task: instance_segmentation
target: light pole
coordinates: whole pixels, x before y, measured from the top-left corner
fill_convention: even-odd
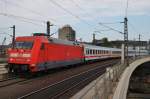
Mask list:
[[[141,35],[139,33],[139,57],[140,55],[141,51],[140,53],[141,47]]]
[[[54,25],[50,23],[52,22],[48,21],[47,22],[47,34],[49,38],[51,36],[50,31],[51,28],[50,27]]]
[[[101,33],[100,31],[94,31],[93,34],[93,44],[97,43],[96,42],[96,33],[102,34]]]
[[[12,44],[12,48],[16,47],[15,46],[15,25],[12,26],[14,27],[9,27],[13,29],[13,33]]]
[[[124,45],[125,43],[124,51],[125,55],[124,53],[125,57],[124,55],[125,59],[125,62],[127,66],[129,65],[128,52],[128,20],[126,16],[124,19]]]

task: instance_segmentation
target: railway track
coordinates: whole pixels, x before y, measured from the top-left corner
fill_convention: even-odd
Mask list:
[[[11,78],[10,78],[3,80],[0,81],[0,88],[12,85],[18,83],[25,81],[27,80],[23,78],[13,77]]]
[[[103,74],[105,72],[106,68],[107,67],[111,66],[117,63],[117,61],[113,61],[115,62],[110,62],[97,67],[91,69],[87,71],[85,71],[81,73],[70,77],[58,82],[42,88],[38,90],[34,91],[31,92],[27,94],[20,97],[17,98],[19,99],[60,99],[58,98],[63,99],[68,99],[74,94],[77,92],[86,85],[88,84],[99,76]]]

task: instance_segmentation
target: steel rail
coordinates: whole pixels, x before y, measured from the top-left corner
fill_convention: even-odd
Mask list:
[[[33,91],[27,94],[17,98],[18,99],[24,99],[31,96],[39,93],[49,88],[63,83],[76,77],[80,76],[89,72],[95,70],[99,68],[106,67],[106,66],[115,64],[116,62],[109,61],[111,62],[107,63],[106,63],[101,66],[94,68],[88,70],[80,73],[76,75],[74,75],[70,77],[55,83],[48,86],[47,86],[35,91]],[[114,61],[114,60],[113,59],[113,61]]]

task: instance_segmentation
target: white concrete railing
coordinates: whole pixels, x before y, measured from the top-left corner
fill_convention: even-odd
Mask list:
[[[120,64],[109,68],[107,68],[107,72],[95,80],[91,83],[78,93],[71,98],[72,99],[107,99],[109,98],[111,93],[113,93],[113,87],[116,83],[118,80],[120,74],[121,76],[121,70],[122,72],[125,67],[122,66],[124,65],[120,65]]]
[[[150,57],[146,57],[146,58],[139,59],[139,60],[134,62],[130,64],[131,65],[127,67],[122,75],[122,76],[119,82],[115,92],[113,96],[113,99],[126,99],[127,95],[128,88],[129,84],[130,78],[135,69],[142,64],[146,62],[150,62]]]
[[[109,98],[118,99],[127,99],[125,98],[121,98],[113,97],[113,93],[115,96],[119,96],[118,95],[123,93],[125,94],[127,93],[122,92],[120,88],[120,90],[118,89],[116,89],[116,85],[117,87],[117,88],[122,86],[122,87],[122,90],[127,90],[125,89],[128,88],[128,87],[126,83],[126,81],[124,81],[124,84],[119,86],[119,84],[121,80],[123,77],[125,72],[130,66],[128,67],[124,65],[119,64],[119,65],[114,66],[107,69],[107,72],[95,80],[79,92],[70,99],[111,99]],[[133,64],[135,60],[131,60],[130,63]],[[126,88],[123,88],[124,87],[126,87]],[[118,87],[117,85],[118,83]],[[118,92],[116,91],[118,90]],[[139,61],[139,58],[138,59]],[[118,82],[119,80],[119,83]],[[124,86],[125,85],[127,86]]]
[[[0,75],[8,73],[8,69],[6,67],[7,64],[5,63],[0,63]]]
[[[6,63],[7,62],[7,58],[0,58],[0,63]]]

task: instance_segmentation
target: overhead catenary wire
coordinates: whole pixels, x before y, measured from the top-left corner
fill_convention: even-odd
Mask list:
[[[119,24],[124,22],[105,22],[107,23],[101,22],[101,24]]]
[[[83,19],[80,16],[76,15],[61,5],[60,4],[53,0],[48,0],[60,8],[63,9],[66,12],[73,16],[77,19],[91,26],[91,24],[87,22],[86,20]],[[15,16],[14,15],[13,16],[11,15],[11,16],[9,16],[8,14],[7,15],[6,14],[4,16],[14,17],[15,18],[16,17],[16,19],[22,20],[22,21],[28,21],[28,23],[32,23],[32,24],[35,24],[38,25],[37,24],[30,21],[38,22],[38,21],[43,23],[47,23],[44,21],[44,22],[42,22],[43,20],[35,20],[35,19],[29,19],[29,18],[21,17],[20,15],[19,17],[18,16],[16,17],[16,15]],[[120,32],[121,33],[121,32],[108,26],[107,27],[109,30],[115,30],[116,32]],[[81,9],[84,10],[82,7],[81,7],[77,3],[74,4],[79,8]],[[27,8],[30,11],[37,14],[38,15],[39,13],[34,12],[34,11]],[[104,24],[106,24],[106,23],[102,23],[98,25],[102,25],[103,24],[104,27]],[[26,9],[25,7],[22,8]],[[76,2],[73,0],[73,2]],[[112,24],[112,23],[109,23],[109,24]],[[19,5],[20,7],[22,7]],[[105,27],[107,26],[105,25]],[[118,23],[120,23],[118,22]],[[17,17],[18,17],[18,18]],[[107,24],[108,24],[108,23]],[[108,27],[109,27],[109,28]]]
[[[111,27],[103,24],[102,23],[98,23],[101,25],[109,29],[119,33],[121,34],[125,34],[124,33]]]
[[[9,29],[11,27],[0,27],[0,31],[1,30]]]
[[[4,33],[0,33],[0,34],[9,35],[11,37],[12,37],[14,36],[7,33],[3,32]]]
[[[73,1],[73,4],[81,10],[85,11],[85,9],[81,8],[74,0],[70,0],[72,3]]]
[[[11,14],[7,13],[0,13],[0,15],[7,16],[14,17],[22,19],[28,20],[36,22],[39,22],[42,23],[40,22],[45,23],[47,22],[44,20],[40,20],[28,18],[21,16]]]
[[[44,18],[45,16],[39,12],[38,12],[26,7],[24,7],[16,3],[12,2],[9,1],[9,2],[5,0],[6,3],[14,6],[17,7],[21,8],[32,13],[42,17]],[[53,21],[57,21],[54,19],[49,17],[50,20]],[[4,2],[4,0],[0,0],[2,2]]]
[[[103,30],[95,30],[98,31],[109,31],[113,29],[105,29]]]
[[[61,5],[55,1],[53,0],[49,0],[49,1],[58,7],[63,10],[67,13],[71,15],[77,19],[81,21],[90,26],[92,25],[86,21],[78,16],[79,15],[76,15],[67,9],[65,8]]]
[[[91,14],[89,14],[87,10],[82,7],[74,0],[70,0],[76,7],[82,11],[89,17],[95,19],[97,17],[95,17]],[[97,30],[96,27],[95,30]],[[94,25],[94,27],[95,27],[95,26]]]
[[[28,18],[27,18],[20,16],[15,15],[6,13],[0,13],[0,15],[9,17],[14,18],[18,20],[25,21],[23,22],[31,23],[35,25],[40,25],[41,27],[41,25],[34,22],[36,22],[40,23],[38,22],[43,23],[45,24],[47,22],[43,20],[39,20]]]
[[[108,23],[101,23],[100,21],[99,25],[104,26],[104,27],[119,33],[124,35],[125,33],[122,32],[111,27],[104,24],[114,24],[119,23],[123,23],[125,22],[120,22]],[[128,12],[129,0],[127,0],[125,12],[125,18],[127,18]]]
[[[88,12],[85,9],[83,9],[83,7],[80,7],[80,5],[79,4],[78,5],[76,1],[73,0],[69,0],[72,1],[74,5],[75,4],[76,7],[78,7],[81,10],[85,12]],[[101,22],[101,24],[98,25],[102,25],[102,24],[119,24],[124,22],[108,22],[108,23],[103,23]],[[110,28],[108,25],[107,27],[109,27],[109,29],[107,30],[106,31],[115,30],[116,29]],[[96,18],[92,16],[91,14],[88,13],[86,13],[89,16],[93,18]],[[106,26],[106,25],[105,26]],[[99,31],[99,30],[98,30]],[[101,30],[100,30],[101,31]],[[103,30],[102,30],[103,31]],[[104,31],[105,31],[105,30]]]
[[[70,14],[79,20],[89,25],[92,25],[90,24],[89,23],[82,19],[81,18],[70,11],[66,9],[62,6],[56,2],[52,0],[50,0],[51,2],[57,6],[62,9],[66,12]],[[18,17],[24,20],[21,21],[25,21],[26,20],[30,23],[34,24],[36,23],[30,22],[28,21],[33,21],[37,22],[38,21],[42,21],[40,20],[31,19],[19,16],[13,15],[12,15],[8,14],[10,15],[6,14],[3,13],[3,15],[8,16],[14,17]],[[30,9],[26,8],[14,3],[10,2],[7,1],[6,3],[14,5],[20,7],[29,11],[38,15],[39,15],[41,14]],[[75,3],[77,7],[83,10],[84,10],[84,9],[80,7],[77,3]],[[71,1],[76,2],[74,0]],[[46,23],[45,21],[44,23]]]
[[[130,23],[132,22],[128,22],[128,23],[133,30],[138,33],[138,32],[135,28],[133,24]]]
[[[86,14],[90,17],[94,19],[95,19],[95,17],[88,13],[87,14],[87,10],[86,10],[82,7],[74,0],[69,0],[72,2],[73,2],[74,5]]]
[[[50,36],[52,36],[56,34],[58,34],[58,29],[57,31],[51,34]]]

